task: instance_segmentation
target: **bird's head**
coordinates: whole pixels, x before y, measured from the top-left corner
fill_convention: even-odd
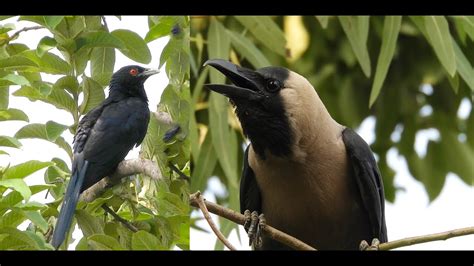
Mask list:
[[[136,65],[129,65],[122,68],[115,72],[112,77],[110,83],[110,91],[118,91],[130,95],[135,96],[139,95],[140,97],[144,92],[144,82],[151,76],[160,72],[158,70],[146,68]]]
[[[265,159],[265,149],[276,156],[283,157],[290,156],[292,152],[292,146],[297,140],[308,125],[314,122],[309,120],[315,118],[311,109],[319,99],[312,85],[302,76],[283,67],[266,67],[256,70],[240,67],[225,60],[213,59],[204,63],[215,68],[227,77],[235,85],[217,84],[206,84],[206,87],[229,98],[236,108],[236,113],[242,125],[244,134],[248,136],[256,153],[261,157]]]

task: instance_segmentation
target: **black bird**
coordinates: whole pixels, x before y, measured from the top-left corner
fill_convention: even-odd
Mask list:
[[[106,176],[114,172],[119,163],[123,160],[134,145],[138,146],[143,140],[146,134],[150,114],[148,106],[148,101],[144,87],[144,82],[152,75],[156,74],[159,70],[147,69],[134,65],[123,67],[112,75],[109,87],[109,96],[99,105],[86,114],[79,123],[77,131],[74,137],[74,152],[71,176],[64,198],[53,236],[52,244],[57,250],[62,243],[69,229],[77,203],[80,194]]]
[[[246,228],[256,249],[287,249],[289,248],[265,236],[255,238],[255,223],[258,219],[257,213],[264,213],[266,222],[318,249],[358,249],[361,241],[377,239],[381,242],[387,242],[387,234],[384,213],[384,194],[381,176],[371,149],[363,139],[352,130],[337,123],[330,115],[311,84],[302,76],[285,68],[279,67],[265,67],[255,71],[235,65],[227,61],[217,59],[209,60],[204,64],[214,67],[230,79],[234,85],[214,84],[205,85],[210,89],[228,97],[234,105],[245,135],[249,138],[251,143],[245,152],[244,165],[240,186],[240,202],[241,210],[251,221],[251,228]],[[377,241],[373,241],[372,245],[377,247]],[[251,217],[248,211],[254,212]]]

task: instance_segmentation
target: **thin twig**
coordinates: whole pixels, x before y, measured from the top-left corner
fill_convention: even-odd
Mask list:
[[[296,250],[316,250],[316,249],[306,244],[300,240],[266,224],[263,228],[265,235]],[[243,215],[230,209],[221,206],[217,204],[211,202],[205,201],[205,206],[208,211],[222,217],[241,225],[245,223],[246,219]],[[200,192],[195,193],[190,195],[190,203],[192,206],[200,208],[199,204]]]
[[[474,227],[465,227],[467,228],[462,228],[444,232],[426,235],[406,238],[389,242],[383,243],[379,245],[379,250],[389,250],[401,247],[413,245],[422,243],[435,241],[442,240],[446,240],[450,238],[467,235],[474,234]]]
[[[190,181],[190,177],[183,173],[183,172],[170,162],[168,165],[172,171],[173,171],[178,174],[180,178],[185,180],[189,182]]]
[[[118,215],[111,209],[105,204],[101,204],[103,205],[101,207],[109,214],[113,216],[115,220],[119,221],[121,223],[126,227],[133,232],[138,232],[139,230],[129,222]]]
[[[42,29],[45,27],[41,26],[33,26],[31,27],[25,27],[22,29],[17,31],[7,39],[7,42],[9,42],[13,40],[17,37],[18,37],[20,33],[32,30]]]
[[[205,199],[204,200],[200,193],[199,191],[194,194],[194,198],[197,203],[198,206],[201,210],[205,218],[213,231],[221,242],[231,250],[236,250],[236,249],[225,237],[219,230],[213,221],[206,206]]]

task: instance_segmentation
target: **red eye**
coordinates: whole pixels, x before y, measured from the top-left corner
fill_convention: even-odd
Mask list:
[[[138,73],[137,69],[134,68],[129,71],[129,72],[132,76],[136,76]]]

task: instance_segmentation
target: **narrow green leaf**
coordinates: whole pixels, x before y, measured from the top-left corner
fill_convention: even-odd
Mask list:
[[[4,110],[8,108],[9,102],[9,86],[0,86],[0,110]],[[2,119],[2,115],[0,115],[0,120]]]
[[[37,46],[36,52],[39,57],[41,58],[45,53],[46,52],[56,47],[57,45],[57,43],[55,39],[47,36],[44,36],[40,41]]]
[[[95,80],[101,85],[103,86],[107,86],[113,73],[115,62],[115,51],[113,48],[101,47],[93,48],[91,54],[91,77]]]
[[[17,109],[9,108],[11,109],[4,110],[0,110],[0,121],[15,120],[24,121],[29,122],[29,119],[27,115],[22,111],[18,109]]]
[[[157,238],[157,237],[145,231],[141,230],[132,235],[132,250],[160,250],[165,249],[161,246],[160,242]]]
[[[466,84],[470,87],[471,91],[474,91],[474,70],[469,61],[464,54],[454,39],[453,39],[452,43],[456,61],[457,70],[462,79],[466,82]]]
[[[315,16],[317,20],[318,20],[324,30],[325,29],[327,28],[329,16]]]
[[[226,31],[229,36],[233,46],[239,54],[245,57],[256,69],[264,67],[271,65],[267,58],[263,54],[248,38],[232,31],[226,29]]]
[[[34,250],[39,249],[37,242],[30,237],[27,233],[19,230],[15,228],[7,227],[5,228],[0,228],[0,235],[6,234],[8,236],[4,238],[0,243],[0,250]]]
[[[24,51],[17,55],[26,58],[34,62],[39,68],[43,72],[51,74],[63,74],[68,75],[71,71],[71,67],[68,63],[58,56],[54,54],[45,51],[41,58],[36,54],[36,50],[27,50],[29,51]],[[24,71],[30,71],[28,68]]]
[[[0,146],[9,147],[17,148],[21,148],[22,146],[22,144],[16,139],[12,137],[6,136],[0,136]]]
[[[92,79],[87,77],[84,77],[82,84],[84,94],[84,98],[83,101],[80,106],[80,111],[83,115],[89,111],[98,105],[104,100],[105,96],[105,94],[101,85]]]
[[[198,191],[196,190],[204,191],[206,188],[207,181],[213,172],[215,168],[217,162],[217,158],[216,153],[213,148],[213,146],[211,134],[214,132],[208,131],[204,141],[200,148],[199,156],[195,158],[195,168],[193,169],[193,173],[191,185],[191,191]]]
[[[375,74],[374,81],[371,91],[369,103],[369,108],[373,105],[379,94],[381,89],[390,65],[390,63],[393,57],[395,50],[399,31],[400,31],[402,17],[398,16],[386,16],[384,23],[384,26],[382,40],[382,45],[378,59],[377,66]]]
[[[151,53],[147,45],[143,39],[136,33],[129,30],[125,30],[119,29],[114,31],[110,33],[115,37],[123,42],[125,48],[119,48],[120,52],[121,52],[126,56],[131,59],[138,62],[146,64],[150,63],[151,59]]]
[[[426,29],[426,33],[429,41],[442,65],[446,70],[450,76],[454,76],[456,72],[456,64],[454,52],[453,50],[452,39],[449,29],[449,26],[447,21],[444,17],[440,16],[425,16],[424,19],[424,24]]]
[[[39,70],[39,66],[33,61],[29,59],[22,56],[14,55],[16,56],[10,56],[9,58],[1,59],[0,60],[0,68],[4,69],[5,70],[26,71],[37,71]]]
[[[42,169],[50,166],[55,164],[51,162],[43,162],[35,160],[31,160],[26,162],[25,162],[11,167],[7,169],[3,175],[3,179],[21,179],[32,174],[33,173]]]
[[[32,222],[44,233],[48,230],[48,224],[44,218],[42,216],[39,211],[23,211],[24,215]]]
[[[45,22],[45,24],[49,29],[54,30],[59,23],[63,20],[64,16],[44,16],[43,18]]]
[[[358,17],[348,16],[341,16],[338,17],[342,27],[345,33],[363,71],[366,76],[370,78],[371,72],[371,68],[369,54],[367,48],[367,41],[369,26],[368,19]]]
[[[4,179],[0,181],[0,186],[6,187],[16,191],[20,193],[23,198],[27,201],[30,197],[31,195],[31,191],[28,186],[23,179],[19,178],[10,179],[6,179],[4,174]]]
[[[270,16],[235,16],[236,19],[249,30],[258,41],[281,56],[286,56],[286,51],[285,47],[286,43],[285,35],[278,25],[274,22]]]

